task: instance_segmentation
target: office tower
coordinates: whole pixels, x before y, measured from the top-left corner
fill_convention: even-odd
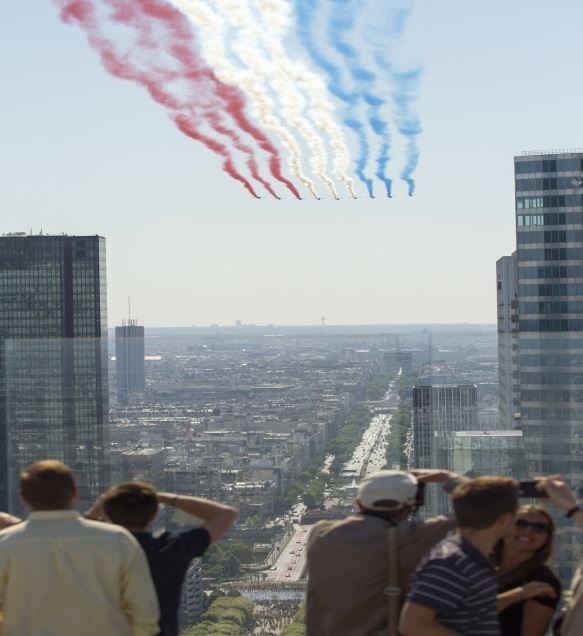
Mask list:
[[[75,472],[82,506],[88,505],[109,483],[108,461],[109,431],[107,364],[105,239],[97,236],[29,236],[18,234],[0,236],[0,508],[19,513],[18,482],[20,470],[38,459],[53,458],[66,462]]]
[[[133,397],[141,397],[145,388],[145,365],[144,326],[138,326],[135,320],[129,319],[127,324],[115,328],[116,371],[117,395],[118,403],[126,406]]]
[[[515,197],[519,315],[520,414],[529,475],[561,473],[576,490],[583,486],[583,189],[583,152],[557,151],[546,153],[525,153],[515,158]],[[569,579],[578,560],[580,538],[569,524],[559,531],[558,564],[562,580]]]
[[[435,468],[437,459],[435,454],[436,448],[434,441],[436,433],[466,430],[476,430],[478,421],[477,398],[477,385],[435,385],[420,383],[415,386],[413,392],[414,464],[416,468]]]
[[[476,430],[478,421],[477,396],[477,385],[432,385],[423,380],[413,388],[413,464],[415,468],[447,468],[441,446],[444,435],[459,431]],[[425,505],[421,513],[424,517],[447,512],[448,502],[441,489],[430,484],[426,490]]]
[[[496,262],[497,294],[498,363],[499,399],[499,415],[501,428],[511,429],[520,424],[519,419],[518,390],[518,295],[516,269],[516,251],[510,256],[504,256]]]

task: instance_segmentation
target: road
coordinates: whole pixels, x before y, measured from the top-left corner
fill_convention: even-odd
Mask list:
[[[267,573],[266,581],[271,581],[288,582],[300,580],[304,572],[306,564],[306,544],[310,526],[295,526],[294,531],[286,547],[282,551],[274,565]]]

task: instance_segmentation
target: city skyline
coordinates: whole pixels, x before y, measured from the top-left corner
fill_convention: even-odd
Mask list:
[[[425,65],[418,106],[423,126],[417,195],[410,198],[399,184],[394,199],[323,201],[254,201],[222,176],[216,161],[178,134],[166,117],[138,88],[108,77],[80,33],[60,23],[55,5],[39,5],[32,15],[21,3],[7,2],[0,9],[0,51],[15,63],[2,70],[3,84],[12,87],[4,103],[0,129],[10,161],[0,178],[3,208],[12,212],[0,227],[1,232],[26,231],[77,234],[97,232],[108,238],[110,320],[113,325],[125,316],[126,296],[132,295],[135,316],[147,327],[246,323],[291,325],[318,324],[323,314],[327,324],[496,323],[494,264],[500,254],[511,253],[514,240],[512,158],[523,150],[578,146],[577,125],[583,89],[574,80],[568,59],[577,59],[576,45],[583,8],[570,2],[473,3],[471,7],[452,2],[417,1],[403,41],[404,58]],[[546,90],[537,92],[536,108],[529,108],[529,97],[543,77]]]

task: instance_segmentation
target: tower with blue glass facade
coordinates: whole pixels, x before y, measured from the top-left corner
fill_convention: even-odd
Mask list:
[[[558,473],[564,476],[576,490],[583,486],[583,181],[583,151],[553,151],[542,153],[525,153],[515,158],[516,268],[518,304],[518,411],[523,437],[528,470],[531,476]],[[568,581],[580,559],[580,540],[571,523],[559,529],[557,559],[560,577]]]

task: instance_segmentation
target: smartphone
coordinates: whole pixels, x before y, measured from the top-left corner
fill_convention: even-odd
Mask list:
[[[536,488],[537,481],[520,481],[518,486],[519,492],[519,497],[524,498],[545,498],[547,495],[542,491]]]

